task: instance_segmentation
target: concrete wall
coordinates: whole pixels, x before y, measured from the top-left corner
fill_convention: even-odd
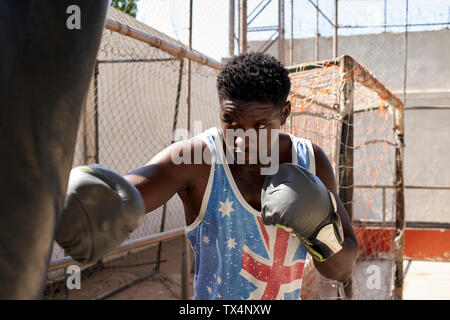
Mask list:
[[[450,29],[444,29],[436,31],[408,32],[407,86],[407,106],[422,105],[450,105],[450,67],[448,67],[448,59],[450,55]],[[405,45],[405,35],[401,33],[382,33],[380,34],[345,36],[339,36],[338,43],[338,55],[350,55],[364,66],[393,91],[402,97],[403,92]],[[294,39],[294,64],[297,64],[314,61],[315,38],[304,38],[302,39]],[[321,37],[319,43],[319,60],[325,60],[332,57],[332,47],[333,39],[329,37]],[[249,50],[255,50],[263,45],[262,41],[249,42]],[[267,52],[276,56],[278,51],[276,42]],[[285,43],[286,60],[289,55],[289,40]]]

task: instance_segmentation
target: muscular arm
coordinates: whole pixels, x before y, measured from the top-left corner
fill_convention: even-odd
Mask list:
[[[333,170],[328,158],[322,149],[318,146],[314,144],[313,145],[315,155],[316,173],[317,176],[332,193],[337,201],[338,211],[342,223],[344,234],[344,242],[342,243],[343,249],[325,261],[321,262],[314,260],[315,267],[322,275],[328,278],[344,282],[350,279],[353,269],[354,264],[358,255],[358,243],[354,232],[351,223],[349,216],[339,198]]]
[[[147,212],[155,210],[166,202],[176,193],[186,190],[195,178],[196,174],[196,167],[193,163],[194,159],[195,146],[204,152],[206,146],[202,141],[196,138],[191,139],[182,141],[173,144],[162,151],[152,158],[148,164],[126,175],[125,178],[133,184],[140,192],[144,201]],[[187,152],[190,152],[190,163],[175,164],[172,157],[175,153],[181,157]]]

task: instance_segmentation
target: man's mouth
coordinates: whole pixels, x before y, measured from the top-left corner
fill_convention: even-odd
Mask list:
[[[242,153],[249,154],[249,150],[248,149],[234,148],[234,151],[237,153]]]

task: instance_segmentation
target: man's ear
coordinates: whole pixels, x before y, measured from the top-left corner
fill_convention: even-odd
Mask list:
[[[283,107],[281,117],[282,115],[281,124],[282,125],[284,125],[287,119],[290,114],[291,110],[291,104],[289,100],[288,100]]]

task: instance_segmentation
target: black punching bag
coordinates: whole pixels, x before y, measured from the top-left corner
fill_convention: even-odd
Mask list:
[[[1,0],[0,5],[0,222],[0,299],[40,299],[45,283],[56,223],[62,209],[69,175],[73,159],[80,111],[86,97],[105,23],[109,0]]]

